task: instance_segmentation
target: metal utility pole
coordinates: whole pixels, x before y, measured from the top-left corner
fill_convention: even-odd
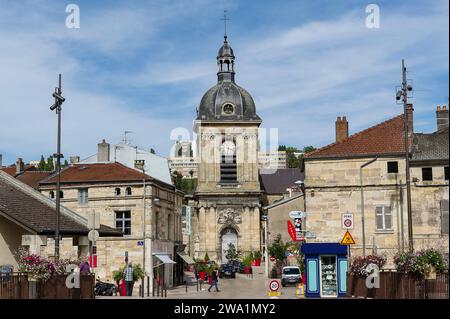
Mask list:
[[[361,202],[361,212],[362,232],[363,252],[363,256],[365,259],[366,255],[366,247],[365,234],[365,230],[364,201],[363,177],[363,168],[369,165],[377,160],[377,156],[375,158],[367,162],[360,167],[360,182]]]
[[[142,172],[143,170],[143,211],[144,209],[143,216],[143,265],[144,275],[142,279],[142,297],[146,296],[145,295],[145,283],[146,263],[146,221],[147,217],[146,204],[146,185],[145,166],[143,161]]]
[[[410,175],[409,152],[409,141],[408,132],[409,132],[407,111],[408,107],[408,91],[412,91],[412,87],[408,86],[407,82],[406,73],[406,68],[404,60],[402,60],[402,91],[404,110],[404,144],[405,150],[406,172],[406,186],[407,204],[408,226],[408,233],[409,249],[413,250],[413,238],[412,215],[411,198]]]
[[[62,103],[66,100],[62,95],[61,73],[59,76],[58,87],[55,88],[55,92],[51,95],[55,98],[55,102],[50,108],[51,112],[52,111],[56,110],[57,118],[57,152],[53,156],[56,160],[56,172],[57,176],[56,187],[56,214],[55,237],[55,259],[58,260],[60,255],[60,234],[59,236],[60,230],[60,178],[61,164],[60,160],[63,158],[63,154],[61,154],[61,119]]]

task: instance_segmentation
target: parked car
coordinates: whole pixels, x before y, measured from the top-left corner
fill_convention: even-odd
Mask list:
[[[300,268],[296,266],[287,266],[282,268],[282,274],[281,283],[284,288],[287,284],[294,284],[300,283],[302,282],[302,278],[300,270]]]
[[[236,273],[239,273],[240,266],[240,262],[237,260],[232,260],[228,261],[227,265],[229,265],[233,268]]]
[[[233,266],[229,264],[224,264],[226,265],[222,265],[219,269],[219,277],[222,278],[226,277],[231,278],[236,278],[236,274],[235,270]]]

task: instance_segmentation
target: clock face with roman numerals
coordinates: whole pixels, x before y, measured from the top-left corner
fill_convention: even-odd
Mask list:
[[[226,103],[223,107],[223,113],[227,115],[231,115],[234,114],[234,106],[232,104],[228,103]]]

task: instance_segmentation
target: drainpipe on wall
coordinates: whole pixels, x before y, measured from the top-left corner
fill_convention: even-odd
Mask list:
[[[361,211],[362,231],[363,251],[363,256],[365,259],[366,255],[366,251],[365,234],[365,226],[364,207],[364,198],[363,179],[363,168],[371,164],[377,160],[378,158],[376,157],[360,166],[360,182],[361,202]]]

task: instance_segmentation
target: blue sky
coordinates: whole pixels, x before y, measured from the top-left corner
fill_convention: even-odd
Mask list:
[[[279,128],[279,143],[302,147],[306,145],[322,146],[334,141],[334,122],[337,116],[348,116],[351,134],[402,112],[402,108],[394,103],[394,88],[401,82],[401,59],[405,57],[409,71],[408,77],[414,79],[415,131],[431,132],[435,129],[435,106],[448,103],[449,47],[449,1],[375,1],[380,8],[380,29],[369,29],[365,27],[367,1],[336,0],[332,1],[209,1],[205,0],[139,1],[28,1],[0,0],[0,149],[4,164],[13,163],[18,156],[30,161],[55,152],[56,115],[47,109],[52,103],[51,95],[59,72],[63,73],[63,94],[66,98],[63,114],[63,152],[65,156],[78,155],[83,158],[95,153],[97,143],[104,138],[112,143],[120,142],[126,129],[132,131],[131,141],[144,149],[155,148],[159,154],[167,156],[174,141],[169,138],[171,130],[178,127],[191,128],[197,106],[204,92],[216,82],[216,54],[223,40],[223,10],[228,8],[230,20],[228,28],[229,41],[236,54],[236,82],[252,94],[265,128]],[[66,7],[71,2],[80,7],[81,28],[66,29]]]

